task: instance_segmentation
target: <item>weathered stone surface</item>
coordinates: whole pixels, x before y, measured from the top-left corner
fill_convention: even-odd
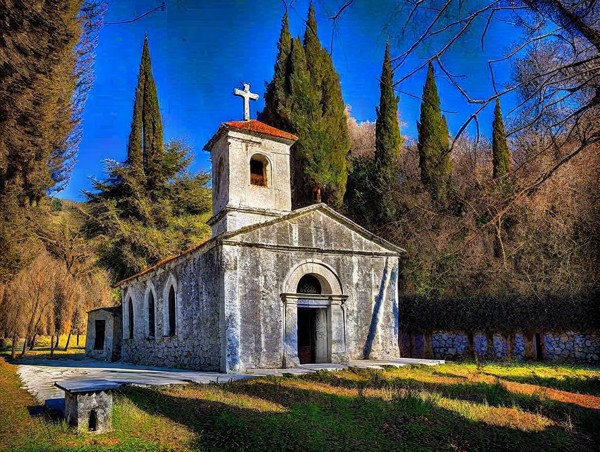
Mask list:
[[[85,354],[89,357],[106,361],[115,361],[121,358],[122,338],[122,319],[121,306],[116,307],[96,309],[88,312],[88,317],[86,341]],[[96,321],[104,321],[105,337],[101,347],[96,348]]]
[[[559,334],[547,333],[542,334],[544,360],[575,360],[589,362],[599,361],[600,349],[600,335],[589,333],[568,332]],[[468,340],[465,333],[435,332],[432,336],[432,347],[435,358],[452,359],[466,356],[468,349]],[[499,359],[506,359],[509,355],[508,351],[509,347],[506,336],[495,334],[493,344],[493,356]],[[525,358],[525,339],[522,333],[514,334],[512,358],[520,360]],[[475,349],[480,356],[484,356],[487,352],[486,334],[474,334]],[[424,356],[423,335],[417,335],[412,339],[414,343],[413,356]],[[410,350],[410,343],[403,344],[404,350]],[[404,341],[410,341],[411,337],[405,336]]]
[[[254,368],[297,367],[300,363],[298,353],[298,309],[318,309],[313,332],[314,361],[319,363],[345,364],[354,359],[383,359],[398,358],[398,291],[397,286],[400,249],[365,230],[323,204],[314,205],[291,212],[291,199],[289,162],[291,139],[268,138],[260,134],[222,128],[209,143],[213,165],[213,238],[199,248],[170,260],[123,283],[123,359],[130,362],[235,373]],[[299,280],[309,274],[320,282],[320,294],[298,296]],[[263,186],[252,184],[251,162],[254,157],[261,159],[267,183]],[[175,293],[175,335],[169,335],[169,293],[172,287]],[[149,293],[155,303],[155,336],[149,334]],[[131,321],[129,305],[134,307]]]
[[[111,391],[75,392],[65,391],[65,417],[69,425],[73,426],[81,433],[102,433],[112,430],[112,417],[113,399]]]

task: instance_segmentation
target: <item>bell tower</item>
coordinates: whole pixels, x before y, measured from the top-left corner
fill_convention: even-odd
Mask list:
[[[244,84],[244,90],[235,89],[234,94],[244,98],[244,120],[224,122],[204,148],[211,152],[212,172],[212,193],[213,215],[209,221],[213,237],[223,232],[232,231],[250,225],[271,220],[291,211],[290,158],[290,147],[298,139],[293,135],[258,121],[249,119],[249,100],[256,100],[258,96],[250,92],[248,84]]]

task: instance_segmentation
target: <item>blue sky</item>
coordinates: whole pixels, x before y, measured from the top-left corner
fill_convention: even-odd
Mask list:
[[[158,11],[130,24],[112,25],[108,23],[131,19],[160,4],[160,0],[110,0],[104,27],[100,33],[94,69],[95,83],[89,95],[83,119],[83,136],[76,165],[69,186],[58,196],[82,201],[82,190],[90,189],[90,177],[104,178],[105,159],[124,160],[131,121],[135,88],[144,35],[148,34],[153,68],[163,120],[166,140],[179,139],[191,145],[194,155],[193,170],[208,170],[210,156],[201,149],[223,121],[243,119],[241,99],[232,95],[233,88],[246,81],[261,98],[251,104],[252,118],[263,106],[264,85],[272,76],[284,3],[274,0],[168,0],[166,11]],[[422,24],[414,23],[415,28],[402,38],[400,32],[406,12],[399,7],[403,0],[356,0],[344,12],[333,31],[333,60],[341,80],[343,97],[357,121],[374,121],[379,95],[379,78],[386,39],[391,39],[392,55],[397,55],[410,44],[412,36]],[[516,36],[509,24],[501,23],[490,30],[487,51],[482,53],[476,31],[467,37],[444,59],[453,72],[466,75],[462,83],[475,94],[482,95],[490,92],[485,60],[503,51]],[[438,71],[438,87],[451,132],[455,134],[474,108],[465,102]],[[328,19],[345,1],[339,0],[320,0],[315,2],[320,39],[328,49],[332,36],[332,21]],[[420,100],[399,92],[399,109],[405,135],[415,137]],[[303,35],[309,0],[295,0],[289,12],[292,35]],[[402,84],[399,90],[420,96],[426,72],[421,71]],[[417,53],[400,68],[398,74],[406,74],[436,47],[435,43]],[[492,107],[481,118],[482,132],[487,136],[491,133]],[[508,111],[514,99],[503,100],[504,111]],[[502,81],[510,76],[506,70],[499,74]]]

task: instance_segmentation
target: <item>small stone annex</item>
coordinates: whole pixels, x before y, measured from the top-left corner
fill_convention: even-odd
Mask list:
[[[254,368],[291,368],[307,363],[347,363],[352,359],[390,359],[399,357],[398,332],[398,268],[401,249],[369,232],[322,203],[291,211],[290,148],[298,137],[249,118],[248,101],[256,97],[246,88],[235,93],[244,97],[245,120],[223,123],[205,147],[211,154],[213,215],[209,222],[213,234],[209,240],[118,283],[122,291],[122,344],[115,340],[105,342],[107,347],[121,347],[122,359],[127,362],[232,373]],[[88,342],[99,336],[93,330],[99,323],[93,314],[88,319]]]

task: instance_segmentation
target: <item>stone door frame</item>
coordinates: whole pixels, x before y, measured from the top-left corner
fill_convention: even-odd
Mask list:
[[[309,308],[325,308],[327,312],[327,356],[330,363],[341,364],[347,364],[349,360],[346,344],[346,328],[344,304],[349,296],[340,294],[314,294],[282,293],[281,297],[284,312],[283,351],[282,368],[292,368],[300,366],[298,355],[298,307]]]

